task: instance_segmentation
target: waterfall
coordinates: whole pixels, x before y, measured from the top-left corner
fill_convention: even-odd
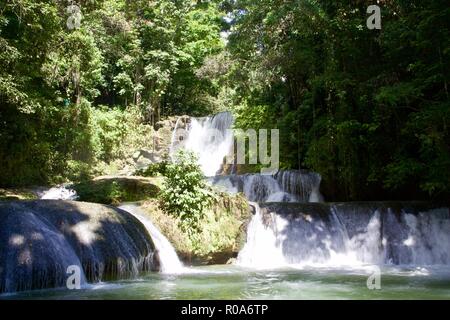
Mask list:
[[[207,178],[209,183],[231,193],[243,192],[249,201],[258,202],[322,202],[323,198],[319,190],[321,178],[319,174],[311,172],[296,170],[280,170],[272,175],[251,174],[239,175],[219,176]]]
[[[276,227],[274,231],[263,223],[263,217],[259,205],[256,203],[250,203],[255,209],[255,214],[248,226],[247,237],[247,241],[244,247],[239,253],[236,264],[247,267],[266,268],[280,267],[286,265],[286,261],[283,255],[281,245],[283,240],[277,236]],[[284,228],[283,220],[278,227]],[[270,217],[276,220],[276,216]]]
[[[182,135],[179,136],[179,131],[182,130],[181,125],[183,121],[183,117],[178,117],[177,121],[176,121],[174,129],[172,133],[170,146],[169,149],[169,155],[172,160],[175,154],[179,147],[183,142],[184,136]],[[185,124],[184,127],[186,126]]]
[[[92,203],[56,200],[31,200],[29,201],[8,201],[0,202],[0,293],[59,287],[65,287],[69,278],[68,271],[70,266],[75,277],[79,275],[80,284],[136,277],[142,272],[159,270],[159,265],[153,241],[143,225],[133,216],[122,210],[108,206]]]
[[[126,211],[137,218],[145,227],[150,235],[153,241],[159,256],[161,271],[164,273],[179,273],[183,271],[183,266],[176,253],[173,247],[167,239],[140,210],[137,205],[131,204],[125,204],[118,207],[125,211]],[[41,194],[42,199],[54,199],[58,200],[65,199],[76,199],[77,196],[75,191],[62,186],[49,189]]]
[[[220,171],[225,157],[229,155],[233,147],[234,137],[232,132],[233,118],[231,112],[223,112],[212,116],[201,118],[190,118],[190,125],[186,125],[186,117],[178,117],[172,136],[170,152],[172,158],[177,149],[181,147],[194,152],[198,155],[201,168],[208,181],[212,184],[222,188],[231,193],[243,192],[250,201],[259,202],[322,202],[323,198],[319,190],[321,179],[320,174],[298,170],[280,170],[276,173],[271,175],[252,174],[221,176],[216,174]]]
[[[172,138],[171,147],[171,157],[180,146],[197,154],[199,158],[199,163],[205,176],[214,176],[220,170],[223,163],[224,157],[228,155],[232,149],[233,143],[233,135],[231,129],[233,122],[233,118],[230,112],[223,112],[212,116],[201,118],[192,118],[185,137],[183,135],[183,141],[177,141],[181,138],[176,133],[179,129],[179,123],[178,119]]]
[[[145,227],[149,233],[153,241],[155,246],[158,253],[160,264],[161,272],[166,273],[174,274],[183,272],[184,268],[182,264],[177,255],[175,250],[168,240],[158,229],[145,215],[135,204],[123,204],[119,208],[128,212],[137,218]]]
[[[9,250],[7,254],[0,255],[5,260],[0,263],[0,293],[30,290],[37,288],[42,288],[65,285],[66,279],[66,270],[69,265],[82,266],[79,255],[76,253],[71,241],[60,232],[56,226],[38,214],[29,210],[22,212],[16,212],[20,218],[17,224],[23,224],[19,227],[15,225],[10,225],[11,234],[8,240],[8,244],[14,249]],[[80,267],[80,284],[84,286],[87,282],[85,272]],[[21,228],[27,230],[29,234],[22,234],[17,231]],[[40,243],[39,240],[43,240],[45,234],[45,244]],[[45,251],[39,248],[45,246]]]
[[[247,243],[238,255],[238,264],[248,266],[263,268],[283,265],[300,266],[306,265],[319,266],[360,266],[366,264],[426,265],[450,265],[450,208],[418,208],[412,204],[402,204],[401,210],[397,206],[384,203],[360,204],[345,203],[337,204],[324,204],[278,203],[254,205],[257,209],[248,228]]]
[[[295,196],[295,202],[322,202],[323,198],[319,191],[321,180],[320,174],[312,172],[308,172],[301,170],[279,170],[274,176],[278,183],[284,191]]]

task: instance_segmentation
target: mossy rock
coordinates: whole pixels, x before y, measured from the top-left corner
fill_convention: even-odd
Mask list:
[[[37,195],[32,191],[27,189],[6,189],[0,188],[0,201],[21,200],[30,200],[37,199]]]
[[[236,257],[246,242],[246,235],[247,227],[252,215],[249,204],[243,195],[239,194],[235,195],[230,195],[225,193],[221,193],[216,196],[213,204],[204,214],[200,221],[201,229],[190,234],[181,228],[179,221],[175,216],[165,213],[160,207],[156,199],[145,201],[141,203],[141,208],[159,229],[168,239],[175,249],[178,255],[183,262],[188,264],[197,265],[224,264],[231,259]]]
[[[157,178],[137,177],[105,176],[103,177],[99,177],[92,180],[86,181],[73,185],[72,187],[77,193],[80,201],[92,202],[96,203],[116,205],[123,202],[139,201],[154,198],[156,197],[160,190],[161,179]]]

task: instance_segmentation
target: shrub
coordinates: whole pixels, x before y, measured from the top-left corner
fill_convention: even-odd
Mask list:
[[[131,202],[154,198],[158,194],[159,190],[157,183],[154,179],[127,177],[116,177],[112,178],[101,178],[89,181],[85,181],[72,185],[72,188],[77,192],[78,200],[82,201],[116,205],[125,202]]]
[[[154,177],[160,175],[165,176],[166,174],[166,170],[168,163],[167,161],[163,161],[161,162],[153,163],[148,166],[147,168],[143,169],[137,171],[135,175],[139,176],[150,177]]]
[[[213,194],[205,183],[203,175],[197,161],[197,156],[191,152],[179,150],[175,156],[174,162],[167,165],[165,172],[165,178],[160,195],[162,207],[169,213],[179,217],[183,228],[192,231],[199,228],[198,222],[203,215],[206,209],[210,206]]]
[[[167,238],[174,247],[177,253],[182,260],[190,264],[224,264],[231,258],[236,257],[245,244],[246,240],[246,232],[248,223],[252,215],[249,209],[248,202],[243,194],[230,195],[226,193],[217,193],[209,208],[207,208],[197,224],[202,228],[187,230],[182,225],[176,216],[167,214],[157,204],[155,199],[150,199],[143,202],[142,207],[152,221]]]

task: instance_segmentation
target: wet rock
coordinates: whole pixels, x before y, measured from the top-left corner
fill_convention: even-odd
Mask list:
[[[81,269],[81,283],[136,277],[141,271],[158,270],[158,259],[155,253],[153,241],[143,225],[134,217],[125,211],[113,207],[89,203],[55,200],[35,200],[31,201],[10,201],[0,202],[0,293],[65,286],[68,277],[67,268],[72,265]]]

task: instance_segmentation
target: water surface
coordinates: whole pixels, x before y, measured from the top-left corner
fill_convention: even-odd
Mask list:
[[[372,266],[363,266],[356,268],[294,267],[270,270],[251,270],[236,266],[217,266],[187,268],[187,273],[175,275],[156,273],[149,273],[136,280],[119,281],[90,285],[79,290],[53,289],[13,294],[0,297],[4,299],[450,299],[450,270],[449,266],[415,267],[386,266],[381,268],[381,290],[369,290],[366,285],[367,279],[373,271]]]

